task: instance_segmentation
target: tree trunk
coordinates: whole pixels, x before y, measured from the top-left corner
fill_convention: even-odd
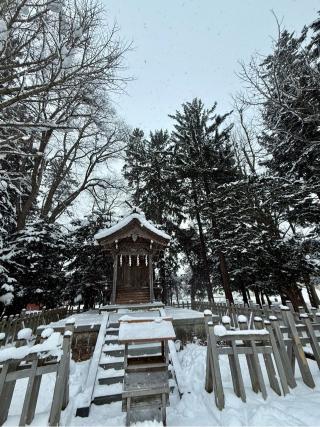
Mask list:
[[[319,307],[320,303],[319,298],[316,291],[315,287],[310,281],[310,275],[308,274],[304,276],[304,281],[306,285],[306,289],[307,289],[311,305],[314,307]]]
[[[39,155],[35,158],[33,168],[31,174],[31,187],[30,192],[21,205],[22,206],[17,206],[17,213],[16,230],[21,231],[25,226],[29,214],[39,194],[39,191],[42,180],[43,171],[45,164],[44,158],[43,156],[47,145],[51,137],[53,130],[42,132],[42,135],[40,143],[39,151],[42,155]]]
[[[203,263],[205,280],[206,280],[206,286],[208,298],[209,302],[213,302],[214,300],[210,275],[210,270],[208,261],[207,256],[206,244],[204,236],[202,224],[201,220],[198,205],[199,207],[198,199],[195,186],[192,179],[193,197],[197,223],[198,227]]]
[[[268,295],[269,294],[265,294],[267,301],[267,302],[269,306],[270,307],[272,303]]]
[[[247,289],[246,291],[248,300],[248,305],[251,299],[250,291]]]
[[[285,291],[294,308],[294,309],[297,313],[299,310],[299,306],[303,306],[305,303],[301,295],[301,290],[296,286],[298,285],[293,285],[289,287]]]
[[[256,300],[256,304],[260,304],[259,305],[261,308],[262,306],[260,298],[260,295],[258,290],[254,289],[255,298]]]
[[[265,305],[265,301],[263,293],[261,291],[261,301],[262,305]]]
[[[247,291],[245,287],[246,286],[242,284],[241,286],[241,290],[243,301],[244,304],[248,304],[249,303],[247,295]]]
[[[231,289],[230,283],[230,279],[226,261],[225,256],[220,250],[218,254],[220,265],[219,265],[222,281],[226,299],[230,302],[228,303],[234,303],[234,301]]]

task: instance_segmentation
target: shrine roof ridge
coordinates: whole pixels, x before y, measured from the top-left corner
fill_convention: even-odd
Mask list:
[[[141,226],[144,227],[151,232],[167,240],[171,240],[171,237],[163,231],[155,227],[150,221],[146,220],[145,216],[141,214],[135,212],[122,219],[117,223],[109,228],[100,231],[93,237],[97,240],[100,240],[106,237],[108,237],[114,234],[129,224],[135,219],[139,221]]]

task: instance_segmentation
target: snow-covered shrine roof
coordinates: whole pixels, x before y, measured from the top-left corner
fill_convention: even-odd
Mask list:
[[[146,220],[145,216],[139,213],[134,212],[129,215],[121,220],[117,223],[109,228],[100,231],[94,236],[96,240],[99,240],[110,237],[119,232],[124,228],[128,226],[132,222],[138,221],[140,223],[140,227],[145,229],[150,232],[168,241],[171,239],[170,236],[163,231],[157,228],[150,222]]]

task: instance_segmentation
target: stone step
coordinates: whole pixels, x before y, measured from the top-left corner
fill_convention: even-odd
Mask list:
[[[122,401],[122,393],[118,393],[116,394],[109,395],[103,396],[99,396],[94,398],[92,402],[93,404],[100,405],[108,404]]]
[[[118,338],[114,335],[106,335],[105,338],[105,343],[108,344],[118,344]]]
[[[161,353],[161,348],[155,348],[157,347],[153,348],[129,348],[129,356],[137,356],[156,355],[160,355]],[[103,350],[103,354],[111,356],[118,357],[124,356],[124,349],[110,349],[112,350],[105,349],[107,350]]]
[[[111,335],[114,336],[118,336],[119,334],[119,328],[108,328],[106,331],[106,335],[111,336]]]
[[[99,377],[98,379],[98,383],[101,385],[105,384],[109,385],[117,383],[121,383],[122,384],[124,377],[124,375],[117,375],[119,376],[107,377]],[[117,371],[119,372],[123,371],[121,370]]]
[[[122,389],[123,387],[122,382],[118,382],[110,385],[102,384],[96,384],[93,396],[93,400],[92,402],[97,405],[107,404],[119,401],[123,400],[122,399]]]
[[[124,363],[122,362],[110,362],[112,363],[106,362],[100,362],[99,365],[101,368],[106,369],[117,369],[115,370],[123,369],[124,365]]]
[[[97,375],[97,379],[100,385],[101,384],[113,384],[118,383],[123,381],[124,374],[124,370],[122,369],[110,369],[106,370],[100,367],[98,369]]]
[[[120,323],[118,322],[113,322],[109,323],[108,327],[113,328],[118,328],[119,330]]]

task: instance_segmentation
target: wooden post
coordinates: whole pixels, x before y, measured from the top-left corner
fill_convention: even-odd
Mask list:
[[[148,255],[149,265],[149,277],[150,295],[150,302],[154,302],[154,298],[153,281],[153,272],[152,255],[150,254]]]
[[[311,347],[313,352],[313,355],[317,363],[319,368],[320,368],[320,347],[318,341],[311,323],[309,318],[307,314],[301,314],[300,317],[302,321],[305,325],[306,327],[306,331],[309,338]]]
[[[62,405],[62,407],[63,411],[67,406],[69,402],[69,379],[70,365],[71,349],[72,339],[75,327],[75,319],[68,319],[66,323],[65,328],[65,332],[70,331],[72,334],[69,344],[70,345],[68,350],[69,352],[69,357],[66,358],[66,372],[67,374],[65,378],[65,386]]]
[[[288,384],[285,371],[280,354],[271,324],[270,320],[266,320],[265,319],[264,324],[269,333],[270,337],[270,342],[273,350],[273,354],[279,377],[283,392],[284,395],[288,394],[289,392]]]
[[[49,426],[58,426],[59,424],[60,416],[64,398],[65,391],[66,387],[65,388],[66,377],[69,376],[68,367],[68,361],[70,357],[70,351],[72,335],[71,331],[65,331],[63,339],[63,354],[61,359],[59,363],[53,397],[49,419]]]
[[[10,363],[10,361],[6,361],[3,365],[0,375],[0,394],[1,398],[0,403],[0,425],[2,425],[7,419],[12,398],[16,381],[9,382],[5,382],[7,374],[11,372],[15,371],[18,362]]]
[[[114,255],[113,272],[113,283],[111,299],[111,304],[115,304],[116,296],[116,287],[117,279],[118,261],[118,255],[116,254]]]
[[[31,367],[31,372],[29,378],[24,400],[23,407],[20,419],[19,426],[25,426],[26,423],[30,424],[32,422],[34,415],[34,411],[30,418],[29,411],[30,405],[33,401],[37,402],[38,395],[35,396],[35,387],[36,373],[38,366],[39,358],[38,360],[37,354],[33,355],[33,359]]]
[[[282,309],[283,315],[285,319],[289,329],[289,334],[291,339],[293,351],[298,363],[303,380],[305,384],[314,389],[315,384],[311,373],[308,364],[298,332],[294,321],[293,314],[288,310],[283,307]]]
[[[253,359],[253,354],[246,354],[246,359],[251,382],[252,388],[255,393],[257,393],[260,391],[259,384],[255,370]],[[243,317],[241,319],[241,316],[239,320],[238,318],[239,330],[244,330],[248,328],[248,326],[247,319]],[[250,345],[249,341],[243,340],[245,346],[246,346]]]
[[[276,316],[269,316],[269,320],[270,320],[279,351],[280,357],[282,361],[282,364],[284,368],[287,380],[287,382],[291,388],[293,388],[297,386],[294,376],[289,357],[287,353],[282,333]]]
[[[220,368],[219,363],[219,359],[216,338],[214,334],[214,325],[209,323],[208,327],[209,331],[209,335],[208,346],[207,351],[211,353],[209,358],[210,362],[210,368],[207,367],[207,375],[212,374],[213,382],[213,387],[214,389],[216,406],[221,410],[225,407],[225,398],[223,388]],[[211,392],[207,388],[206,391]]]
[[[279,384],[276,376],[276,372],[273,363],[272,359],[271,354],[265,353],[263,353],[263,356],[269,381],[271,388],[280,396],[281,396],[281,392]],[[257,330],[261,330],[264,328],[262,318],[258,317],[254,317],[254,325]],[[270,327],[270,331],[269,329],[268,331],[270,336],[270,342],[272,346],[272,341],[270,333],[271,329],[271,334],[272,332],[271,325],[269,321]],[[277,347],[276,350],[277,352]]]
[[[205,329],[207,337],[208,337],[208,323],[211,322],[212,322],[212,314],[211,310],[206,310],[208,309],[204,310],[204,315]]]

